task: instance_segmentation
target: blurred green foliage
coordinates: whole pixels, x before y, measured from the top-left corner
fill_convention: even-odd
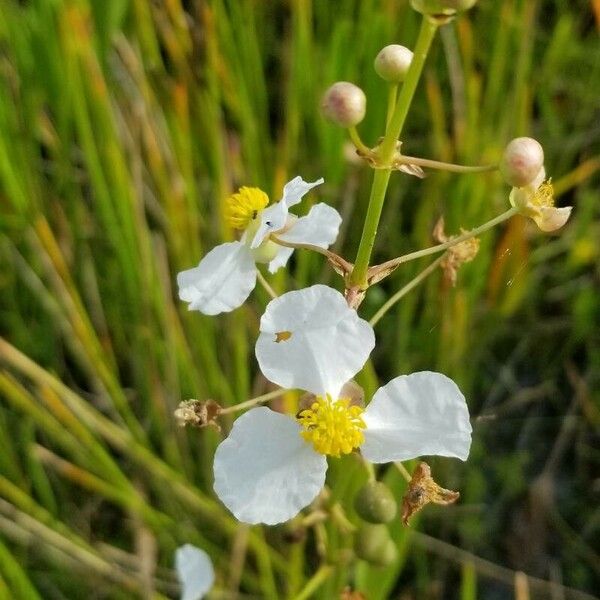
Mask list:
[[[215,319],[188,312],[175,296],[174,274],[197,263],[203,252],[231,235],[222,220],[222,201],[241,184],[259,185],[274,197],[293,175],[327,179],[319,197],[337,207],[346,220],[336,249],[351,261],[357,249],[372,173],[349,158],[344,132],[326,123],[318,114],[319,96],[330,83],[341,78],[360,84],[368,95],[368,116],[358,128],[367,144],[375,144],[383,129],[386,89],[372,69],[372,59],[386,43],[414,44],[419,19],[405,0],[163,0],[3,0],[0,9],[0,300],[0,598],[165,598],[178,594],[171,569],[174,548],[188,541],[207,549],[216,563],[219,590],[243,590],[249,597],[293,598],[314,583],[314,598],[335,599],[346,584],[363,590],[369,598],[511,598],[513,581],[502,569],[486,571],[463,551],[538,577],[592,592],[600,587],[599,511],[600,343],[599,247],[600,91],[599,4],[584,0],[481,0],[475,9],[444,28],[436,40],[405,129],[403,149],[409,154],[478,165],[497,160],[508,139],[529,134],[542,141],[560,205],[575,205],[572,221],[558,235],[544,236],[519,217],[482,237],[479,257],[461,270],[457,287],[450,290],[437,274],[406,298],[378,325],[378,347],[361,381],[369,391],[394,375],[420,369],[440,369],[458,381],[469,399],[476,429],[470,462],[432,461],[439,482],[462,492],[460,505],[427,509],[412,526],[454,545],[453,555],[397,522],[391,528],[400,552],[394,565],[381,570],[351,561],[351,537],[331,521],[300,537],[290,528],[248,530],[239,526],[212,495],[211,457],[221,434],[177,429],[172,414],[181,398],[211,398],[227,406],[265,391],[252,356],[259,319],[269,297],[259,288],[243,308]],[[432,173],[425,181],[394,175],[376,247],[377,262],[429,244],[433,224],[443,213],[449,233],[475,226],[507,208],[508,190],[496,174],[460,176]],[[272,284],[280,291],[318,282],[341,285],[319,256],[297,251],[291,270],[276,275]],[[351,498],[366,477],[356,461],[346,457],[330,468],[331,502]],[[369,294],[360,311],[368,318],[427,262],[408,263]],[[380,474],[400,499],[406,485],[394,469]],[[532,598],[550,590],[531,579]],[[323,561],[336,569],[317,571]]]

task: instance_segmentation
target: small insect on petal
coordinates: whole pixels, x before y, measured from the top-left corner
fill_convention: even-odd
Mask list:
[[[421,510],[426,504],[431,503],[442,505],[447,505],[455,502],[460,496],[459,492],[448,490],[443,488],[436,483],[431,476],[431,470],[428,464],[421,461],[414,471],[407,492],[403,498],[402,509],[402,521],[406,525],[413,514]]]
[[[292,332],[290,331],[281,331],[275,333],[276,338],[275,341],[277,343],[283,342],[289,340],[292,336]]]

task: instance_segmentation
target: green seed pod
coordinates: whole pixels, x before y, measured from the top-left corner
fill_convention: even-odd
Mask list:
[[[452,16],[457,12],[467,10],[476,4],[477,0],[411,0],[412,8],[423,14],[435,16]]]
[[[343,127],[353,127],[362,121],[366,112],[366,97],[363,91],[357,86],[349,82],[340,81],[334,84],[327,90],[323,97],[321,106],[324,116],[333,122]]]
[[[393,83],[398,83],[403,81],[408,71],[414,54],[407,48],[398,44],[393,44],[385,47],[379,52],[374,62],[374,68],[378,75],[386,81]]]
[[[383,549],[380,553],[379,559],[373,563],[376,566],[384,567],[389,565],[396,561],[398,554],[397,546],[391,538],[386,543]]]
[[[359,491],[355,498],[354,505],[356,511],[361,518],[367,522],[376,524],[390,522],[396,517],[397,507],[396,501],[392,493],[386,485],[380,482],[375,481],[371,481],[364,485]]]
[[[269,240],[267,240],[255,249],[252,250],[252,254],[255,262],[267,264],[273,260],[279,251],[281,247],[275,243]]]
[[[376,525],[368,524],[363,524],[356,533],[354,542],[356,554],[361,558],[368,561],[372,561],[384,550],[385,546],[390,539],[389,533],[387,527],[381,524]]]
[[[395,548],[394,544],[385,525],[380,525],[365,524],[360,527],[355,536],[354,544],[356,555],[360,558],[373,564],[380,565],[386,564],[385,561],[390,559],[390,557],[393,553],[390,549],[390,544]]]

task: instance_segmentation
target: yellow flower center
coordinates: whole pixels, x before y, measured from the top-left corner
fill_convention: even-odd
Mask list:
[[[318,397],[309,409],[301,411],[297,418],[299,423],[304,429],[301,433],[304,440],[312,444],[314,449],[321,454],[338,457],[342,454],[349,454],[364,442],[363,430],[366,426],[361,416],[364,411],[361,407],[349,404],[349,399],[343,398],[333,402],[328,394],[326,398]]]
[[[546,207],[554,207],[554,192],[552,184],[550,179],[543,182],[537,189],[529,202],[537,208]]]
[[[225,208],[225,218],[227,223],[234,229],[245,230],[248,226],[268,204],[269,200],[267,194],[258,188],[250,187],[241,187],[238,192],[227,198]]]

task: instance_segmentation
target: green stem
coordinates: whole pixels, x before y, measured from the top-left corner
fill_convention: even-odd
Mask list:
[[[262,395],[254,398],[226,408],[224,408],[219,411],[219,415],[227,414],[241,411],[254,406],[278,397],[285,394],[287,390],[282,388]]]
[[[366,278],[371,254],[374,244],[388,184],[391,172],[389,169],[375,171],[369,201],[366,218],[364,224],[354,269],[352,271],[349,283],[356,286],[366,287]]]
[[[405,81],[400,92],[397,104],[387,127],[385,136],[380,148],[380,156],[382,164],[390,164],[392,158],[396,148],[396,143],[402,131],[428,52],[437,29],[437,24],[428,18],[424,16],[421,26],[412,61]],[[349,285],[354,286],[366,286],[367,273],[370,259],[375,240],[391,172],[390,168],[375,170],[367,212],[354,268],[350,277]]]
[[[404,463],[397,461],[399,462],[394,462],[395,467],[397,468],[405,480],[409,483],[410,483],[412,479],[412,475],[410,473],[403,464]]]
[[[309,580],[304,588],[293,600],[306,600],[312,597],[316,591],[326,580],[333,572],[333,567],[329,565],[322,565],[317,571],[313,577]]]
[[[492,165],[472,166],[461,165],[416,157],[401,155],[401,157],[394,162],[397,164],[413,164],[423,167],[459,173],[478,173],[495,171],[500,167],[496,164]]]
[[[401,133],[403,127],[432,42],[438,27],[437,23],[424,15],[410,67],[400,92],[397,104],[393,113],[383,141],[381,145],[381,156],[384,162],[388,162],[392,157],[396,147],[396,143]]]
[[[389,85],[388,99],[388,103],[386,121],[386,129],[388,127],[392,117],[397,101],[398,83],[393,83]]]
[[[272,299],[278,298],[278,294],[275,292],[259,269],[257,269],[257,276],[258,280],[261,285]]]
[[[364,155],[368,155],[371,151],[369,147],[365,145],[360,136],[355,126],[347,128],[352,142],[360,153]]]
[[[507,220],[519,212],[518,208],[512,207],[510,209],[480,226],[459,236],[453,238],[444,243],[407,254],[396,258],[381,264],[376,267],[377,271],[388,270],[392,269],[401,264],[433,254],[443,251],[478,235]]]
[[[403,297],[418,285],[434,271],[435,271],[443,259],[443,255],[433,262],[425,269],[388,299],[370,320],[369,323],[373,328],[387,312]]]
[[[327,257],[332,262],[345,270],[345,272],[350,272],[353,266],[347,261],[338,255],[328,249],[324,249],[318,246],[309,244],[288,242],[281,239],[273,234],[271,234],[269,239],[278,245],[285,247],[297,249],[305,249],[319,253]]]

